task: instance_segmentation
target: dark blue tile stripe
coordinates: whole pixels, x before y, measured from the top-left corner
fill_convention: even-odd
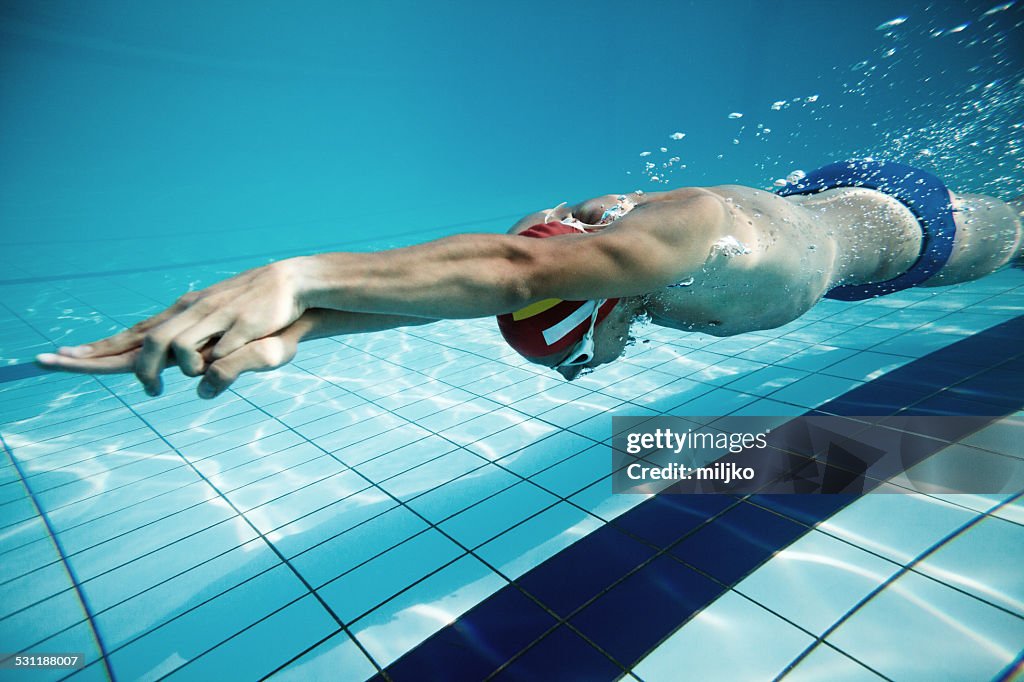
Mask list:
[[[4,383],[42,375],[48,373],[48,371],[31,362],[9,365],[0,367],[0,383]]]
[[[497,679],[553,678],[554,665],[574,679],[613,679],[621,675],[695,613],[700,611],[761,563],[855,499],[854,495],[754,495],[747,501],[716,495],[660,495],[643,503],[544,562],[488,598],[385,669],[391,680],[479,680],[500,669]],[[814,413],[868,416],[944,414],[986,415],[995,420],[1024,407],[1024,390],[1018,380],[1024,376],[1024,315],[921,358],[820,406]]]

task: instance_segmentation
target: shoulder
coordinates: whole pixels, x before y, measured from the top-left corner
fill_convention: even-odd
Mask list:
[[[607,232],[619,234],[622,238],[635,238],[644,234],[665,245],[670,245],[682,242],[689,244],[695,230],[707,233],[714,233],[720,230],[728,215],[725,199],[720,194],[704,188],[684,188],[650,196],[636,207],[630,214],[611,226]]]

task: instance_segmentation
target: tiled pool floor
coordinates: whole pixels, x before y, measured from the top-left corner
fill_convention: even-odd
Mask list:
[[[34,353],[100,336],[155,312],[188,283],[168,272],[0,284],[0,355],[9,363],[0,375],[0,640],[3,651],[77,651],[90,663],[71,679],[235,678],[364,679],[381,672],[399,679],[402,658],[489,598],[507,598],[510,615],[537,610],[550,621],[550,635],[518,642],[515,627],[481,629],[471,646],[496,658],[509,678],[551,666],[557,657],[599,678],[669,679],[684,659],[694,679],[771,679],[792,667],[787,679],[917,679],[919,661],[953,657],[964,670],[996,676],[1024,649],[1024,582],[1009,566],[1024,560],[1024,506],[1012,493],[968,499],[918,495],[870,495],[810,521],[753,500],[731,500],[732,514],[759,518],[750,532],[771,534],[762,521],[777,518],[793,536],[737,576],[707,576],[691,568],[689,555],[657,551],[633,538],[632,567],[657,554],[631,585],[717,581],[719,593],[693,614],[664,625],[664,640],[630,642],[602,634],[637,594],[658,595],[658,590],[613,589],[581,611],[557,611],[558,586],[533,585],[524,606],[518,580],[646,502],[644,496],[611,494],[607,452],[612,415],[798,415],[1024,313],[1024,276],[1013,270],[953,288],[914,290],[861,304],[826,302],[787,327],[725,339],[642,327],[626,359],[572,383],[524,362],[501,344],[492,320],[450,323],[307,343],[294,364],[270,374],[245,376],[229,393],[210,403],[196,399],[193,380],[167,373],[165,394],[153,400],[125,376],[34,375],[24,364]],[[1023,419],[1005,398],[1022,394],[1020,376],[1008,369],[987,393],[955,398],[1004,416],[1003,429],[1019,430]],[[955,445],[1007,456],[1006,437],[992,430]],[[976,371],[949,365],[930,369],[938,389]],[[701,554],[726,553],[725,535],[701,545]],[[199,285],[230,274],[208,265]],[[724,516],[708,528],[748,528]]]

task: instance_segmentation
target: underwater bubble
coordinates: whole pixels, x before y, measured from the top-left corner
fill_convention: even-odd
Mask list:
[[[774,112],[782,109],[786,104],[786,100],[780,100],[772,103],[771,108]]]
[[[738,112],[733,112],[729,114],[728,113],[728,118],[731,119],[738,119],[743,117],[743,114]]]
[[[657,176],[651,176],[650,179],[653,182],[659,182],[660,180],[661,179]]]
[[[803,171],[798,169],[791,172],[786,178],[788,182],[794,184],[798,183],[806,177],[806,173]]]
[[[669,150],[665,147],[660,147],[659,150],[660,152],[664,153],[668,151]]]
[[[805,100],[805,102],[810,103],[816,102],[819,98],[819,95],[815,94],[816,95],[808,96]]]
[[[892,56],[897,52],[896,48],[891,48],[884,53],[882,54],[883,58],[887,58]]]
[[[771,133],[771,129],[766,127],[766,128],[762,129],[765,134]]]
[[[774,180],[773,185],[777,187],[782,187],[788,184],[786,179],[781,178],[777,178],[779,179]]]
[[[1015,4],[1015,0],[1010,1],[993,7],[988,10],[982,14],[982,18],[983,17],[989,16],[1006,10],[1010,8]]]
[[[751,251],[749,247],[731,235],[727,235],[714,243],[711,249],[711,255],[714,256],[717,252],[726,257],[730,257],[749,254]]]
[[[948,30],[947,33],[951,34],[956,33],[962,32],[964,30],[969,26],[969,22],[962,24]]]
[[[670,135],[670,139],[676,140],[680,140],[684,138],[685,137],[685,133],[679,132],[675,132]]]
[[[908,16],[901,16],[896,18],[895,18],[878,25],[875,30],[886,30],[900,25],[904,23],[908,20]]]
[[[652,152],[648,151],[645,151],[640,153],[640,157],[646,157],[650,155],[651,155]]]
[[[740,142],[738,139],[734,138],[732,141],[733,144],[736,145],[740,144]]]

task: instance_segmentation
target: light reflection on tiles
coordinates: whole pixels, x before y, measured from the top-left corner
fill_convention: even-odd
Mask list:
[[[340,669],[360,680],[376,670],[351,635],[384,667],[501,587],[647,498],[610,494],[605,447],[612,415],[797,414],[932,351],[1015,316],[1024,297],[1017,273],[1004,273],[942,293],[917,291],[859,304],[824,303],[788,327],[723,339],[642,327],[623,361],[570,384],[520,360],[501,343],[488,319],[312,342],[286,369],[241,378],[230,394],[210,404],[196,400],[193,380],[168,372],[164,396],[147,399],[129,377],[40,376],[0,384],[0,432],[60,540],[106,642],[114,672],[124,678],[178,672],[184,680],[224,674],[241,650],[261,649],[243,673],[254,678],[286,665],[274,679],[307,679],[317,671]],[[733,674],[776,674],[809,647],[787,679],[812,679],[823,670],[845,670],[870,678],[860,659],[889,676],[904,673],[871,644],[881,604],[934,631],[915,600],[938,589],[936,602],[1000,633],[984,653],[968,659],[989,670],[1004,657],[1024,601],[1016,576],[1000,569],[1013,558],[1024,507],[1014,502],[941,547],[854,614],[823,643],[810,644],[865,593],[997,500],[956,501],[882,494],[854,504],[771,560],[637,664],[636,675],[652,677],[680,653],[708,647],[725,622],[752,634],[771,632],[772,643],[728,660]],[[42,641],[80,641],[91,662],[98,655],[77,596],[12,467],[0,476],[0,544],[0,590],[30,586],[5,603],[0,629],[26,648]],[[49,349],[44,331],[54,321],[25,309],[85,309],[110,317],[91,323],[98,334],[155,311],[160,304],[123,285],[173,300],[174,278],[154,284],[134,275],[95,283],[74,292],[55,287],[20,290],[11,333],[0,337],[6,358]],[[1002,456],[1015,438],[991,429],[964,443]],[[982,551],[994,557],[988,569],[972,576],[964,563]],[[90,679],[103,670],[94,664],[71,679]],[[912,645],[929,654],[931,645],[917,638]]]

